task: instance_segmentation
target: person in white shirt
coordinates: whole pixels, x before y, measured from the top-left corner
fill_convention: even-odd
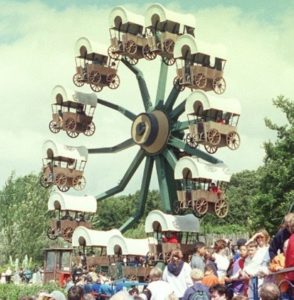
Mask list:
[[[226,250],[227,244],[225,240],[221,239],[215,242],[214,247],[215,252],[213,255],[214,261],[217,267],[217,274],[219,278],[221,281],[226,277],[228,268],[229,268],[230,263],[229,259],[226,255]]]
[[[171,255],[171,260],[168,264],[164,270],[163,275],[163,280],[169,282],[173,288],[175,292],[175,294],[178,298],[182,298],[185,292],[185,290],[193,284],[190,275],[191,269],[190,265],[182,260],[183,256],[182,251],[180,250],[174,250]]]
[[[149,276],[151,281],[148,285],[147,287],[151,292],[151,299],[149,300],[168,300],[173,296],[174,292],[174,290],[170,283],[163,280],[162,281],[162,277],[163,271],[162,273],[161,269],[154,267],[150,272]]]

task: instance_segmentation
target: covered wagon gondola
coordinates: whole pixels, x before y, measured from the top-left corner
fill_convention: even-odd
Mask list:
[[[93,93],[91,94],[79,92],[73,92],[70,98],[67,93],[63,87],[59,85],[54,87],[52,94],[52,119],[49,124],[49,128],[52,133],[57,133],[61,130],[66,131],[67,135],[73,138],[77,137],[79,133],[83,133],[87,136],[93,135],[95,131],[95,125],[93,121],[93,117],[97,104],[97,96]]]
[[[112,89],[118,88],[120,81],[117,71],[118,63],[109,57],[108,58],[107,51],[102,51],[101,47],[95,46],[87,38],[83,37],[78,39],[75,45],[75,50],[76,72],[73,77],[73,81],[76,86],[81,87],[86,83],[90,85],[91,89],[95,92],[101,91],[103,87],[107,86]]]
[[[178,84],[181,90],[182,90],[186,87],[193,89],[200,89],[205,91],[209,91],[213,90],[216,94],[223,94],[226,88],[226,83],[223,77],[223,73],[226,61],[226,60],[213,54],[214,51],[206,44],[200,41],[196,41],[191,35],[183,35],[178,38],[175,44],[174,55],[177,62],[177,75],[174,80],[174,84]]]
[[[52,185],[56,185],[59,190],[63,192],[67,191],[72,187],[78,190],[83,190],[86,184],[86,180],[84,176],[84,169],[87,161],[88,155],[88,150],[82,146],[78,147],[68,146],[61,144],[54,143],[52,140],[47,140],[43,146],[43,167],[40,182],[43,187],[47,188]]]
[[[163,61],[168,65],[173,65],[175,61],[173,53],[174,53],[174,46],[177,39],[180,35],[185,34],[189,34],[194,36],[195,23],[195,19],[193,15],[187,14],[181,14],[165,9],[162,5],[158,4],[153,4],[148,7],[145,16],[146,36],[147,42],[143,49],[143,53],[144,57],[148,60],[152,60],[158,55],[162,56]]]
[[[166,214],[158,210],[150,211],[145,222],[145,231],[149,237],[154,237],[157,241],[157,243],[149,243],[149,256],[153,257],[155,261],[161,260],[165,262],[169,259],[172,250],[181,249],[185,260],[187,260],[189,255],[193,254],[195,242],[198,240],[198,235],[200,232],[200,224],[198,219],[193,214],[181,215],[174,215]]]
[[[191,209],[197,216],[204,216],[209,210],[214,212],[218,217],[223,218],[228,214],[228,202],[226,201],[224,192],[221,188],[222,183],[229,182],[231,175],[226,165],[222,164],[214,164],[208,163],[196,157],[184,156],[176,164],[174,172],[174,177],[178,184],[178,189],[177,193],[178,197],[178,212],[180,213]]]
[[[148,276],[152,266],[148,266],[146,261],[149,250],[149,244],[153,244],[157,241],[154,238],[136,239],[127,238],[121,235],[114,235],[108,240],[107,247],[107,254],[112,257],[117,258],[114,260],[119,260],[123,263],[122,268],[122,276],[129,279],[137,280],[141,281],[145,281]]]
[[[192,147],[196,147],[200,144],[204,145],[207,152],[212,154],[216,152],[218,148],[226,146],[232,150],[238,149],[240,145],[240,137],[237,131],[237,127],[241,111],[240,103],[237,99],[221,98],[208,94],[202,91],[196,91],[189,95],[185,105],[185,110],[190,124],[189,127],[189,132],[186,137],[187,143]]]
[[[108,49],[108,53],[111,58],[117,59],[122,56],[131,64],[135,65],[139,59],[143,58],[143,47],[146,43],[146,40],[143,34],[144,26],[144,17],[140,15],[132,13],[121,6],[113,8],[109,16],[109,20],[111,43],[110,47]]]
[[[65,194],[58,191],[52,192],[48,201],[48,212],[55,212],[55,218],[51,220],[50,225],[47,231],[48,238],[53,240],[57,238],[57,237],[61,237],[67,241],[71,242],[72,235],[75,228],[79,226],[83,226],[91,229],[91,224],[88,220],[89,218],[89,214],[95,213],[97,208],[97,202],[94,196],[74,196]]]
[[[121,236],[121,232],[117,229],[113,229],[106,231],[93,230],[83,226],[79,226],[74,230],[72,238],[72,247],[79,250],[85,257],[85,261],[80,263],[84,264],[84,269],[88,269],[92,267],[97,267],[103,270],[108,271],[109,266],[111,263],[111,261],[106,250],[109,239],[113,236]]]

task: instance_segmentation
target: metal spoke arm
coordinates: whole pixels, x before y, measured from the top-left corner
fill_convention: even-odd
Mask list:
[[[166,149],[163,153],[163,155],[168,163],[169,163],[170,167],[174,170],[176,164],[178,160],[177,159],[174,153],[170,149]]]
[[[154,161],[152,157],[146,157],[146,159],[143,178],[142,180],[140,193],[135,214],[134,216],[129,218],[119,229],[121,232],[125,232],[128,229],[141,218],[144,212],[149,189],[150,182],[153,168],[153,165]]]
[[[170,117],[171,119],[176,120],[178,119],[181,114],[185,111],[186,99],[183,101],[171,112]]]
[[[99,99],[98,97],[97,102],[98,103],[105,106],[118,111],[131,120],[134,121],[136,117],[137,116],[128,110],[118,105],[112,103],[102,99]]]
[[[143,102],[144,107],[146,112],[152,111],[153,109],[152,102],[151,104],[149,92],[142,72],[136,67],[130,64],[127,60],[123,59],[122,58],[122,62],[135,74],[138,81],[140,91]]]
[[[161,64],[159,77],[158,82],[156,99],[155,103],[155,107],[159,107],[163,105],[165,95],[166,83],[167,77],[168,67],[162,60]]]
[[[97,196],[96,195],[96,200],[102,200],[120,192],[123,191],[126,186],[144,158],[145,154],[144,150],[140,149],[129,167],[126,172],[119,184],[116,186]]]
[[[174,86],[173,87],[166,101],[165,106],[167,112],[168,110],[168,112],[172,109],[175,102],[176,101],[178,96],[180,92],[180,90]]]
[[[215,164],[219,163],[223,163],[223,161],[219,160],[211,155],[198,149],[193,148],[191,147],[182,140],[179,139],[175,137],[171,137],[168,142],[169,145],[175,147],[175,148],[184,150],[187,153],[193,156],[196,156],[208,162]]]
[[[194,123],[196,122],[188,121],[183,121],[181,122],[179,121],[177,122],[172,126],[171,131],[173,132],[178,131],[182,131],[189,128],[189,124],[190,125]]]
[[[131,147],[135,145],[135,143],[132,138],[129,139],[117,145],[111,147],[107,147],[99,148],[88,149],[88,153],[90,154],[105,153],[115,153],[126,149]]]

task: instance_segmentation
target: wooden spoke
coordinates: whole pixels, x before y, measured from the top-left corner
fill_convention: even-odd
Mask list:
[[[79,132],[73,131],[71,131],[67,130],[66,133],[69,137],[74,138],[78,137],[79,136]]]
[[[227,216],[229,208],[229,206],[226,200],[222,199],[219,199],[215,204],[215,213],[219,218],[223,218]]]
[[[97,85],[101,82],[101,74],[97,72],[98,73],[95,73],[93,72],[90,77],[90,83],[94,83],[92,84]]]
[[[216,146],[214,146],[210,144],[205,144],[204,147],[207,152],[211,154],[213,154],[217,151],[218,147]]]
[[[73,181],[74,189],[78,190],[79,191],[84,189],[86,185],[86,180],[84,176],[79,176],[75,177]]]
[[[50,227],[48,227],[47,232],[46,231],[47,236],[50,240],[54,240],[57,239],[58,235],[55,229]]]
[[[164,63],[169,66],[171,66],[175,63],[175,59],[172,57],[173,58],[169,58],[165,56],[162,57]]]
[[[62,192],[67,192],[68,191],[70,187],[66,185],[60,186],[58,184],[57,188]]]
[[[60,128],[55,121],[51,120],[49,123],[49,128],[51,132],[56,134],[57,133],[60,131]]]
[[[64,128],[67,130],[69,130],[74,131],[76,127],[76,123],[74,119],[73,118],[69,118],[65,120],[64,124]]]
[[[101,91],[103,87],[98,84],[92,83],[90,83],[90,88],[95,92],[100,92]]]
[[[47,188],[51,186],[52,182],[52,181],[50,182],[47,177],[46,177],[43,173],[40,177],[39,181],[41,186],[45,188]]]
[[[221,135],[217,129],[213,128],[207,131],[207,140],[209,144],[213,146],[217,146],[220,143],[221,139]]]
[[[126,52],[130,54],[130,55],[134,55],[137,51],[137,47],[136,43],[132,40],[128,40],[130,41],[127,41],[126,46]]]
[[[158,55],[154,52],[149,50],[151,49],[150,48],[148,44],[147,43],[144,47],[143,45],[142,52],[142,53],[145,59],[148,60],[154,60],[157,56]]]
[[[205,215],[207,213],[208,209],[208,201],[204,198],[200,198],[194,201],[194,210],[200,215]]]
[[[91,136],[94,134],[96,127],[95,129],[95,125],[92,121],[87,127],[84,133],[86,136]]]
[[[164,43],[164,49],[167,53],[172,54],[173,52],[175,43],[174,42],[172,39],[165,39],[163,45]]]
[[[120,80],[117,74],[112,74],[107,76],[107,81],[109,88],[114,89],[118,88],[118,87],[120,84]]]
[[[202,89],[206,87],[207,83],[207,79],[203,74],[199,73],[199,74],[193,76],[193,85],[200,89]]]
[[[138,63],[138,59],[133,57],[125,56],[125,59],[132,65],[136,65]]]
[[[78,87],[82,87],[84,84],[82,76],[78,73],[76,73],[75,75],[74,73],[73,79],[73,83]]]
[[[239,148],[240,144],[240,137],[238,133],[234,131],[230,132],[229,132],[226,137],[226,141],[228,148],[232,149],[230,150],[235,150]]]
[[[219,77],[221,78],[217,78],[213,80],[213,84],[212,84],[214,92],[218,94],[220,94],[224,93],[224,92],[226,88],[226,83],[223,77]]]
[[[108,54],[111,58],[117,60],[115,59],[119,59],[119,55],[120,54],[116,53],[116,50],[114,46],[110,46],[108,49]]]
[[[187,134],[185,139],[187,144],[191,147],[193,148],[197,148],[198,144],[196,137],[197,136],[192,135],[189,133]]]

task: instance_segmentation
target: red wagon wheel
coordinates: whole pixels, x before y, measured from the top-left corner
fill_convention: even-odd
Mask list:
[[[216,153],[216,152],[218,148],[219,147],[208,144],[205,144],[204,147],[208,153],[212,154]]]
[[[143,45],[142,51],[143,57],[147,60],[154,60],[157,56],[158,55],[154,52],[149,50],[151,49],[150,48],[148,44],[147,43],[144,47]]]
[[[116,74],[112,74],[108,75],[106,80],[108,84],[109,88],[114,89],[118,88],[118,87],[120,84],[120,80],[118,75]]]
[[[84,189],[86,185],[86,180],[84,176],[78,176],[74,178],[73,181],[73,185],[74,189],[78,190],[79,191]]]
[[[223,218],[227,215],[229,210],[229,206],[226,200],[222,199],[219,199],[215,204],[215,213],[219,218]]]
[[[110,46],[107,51],[109,56],[113,59],[115,59],[115,60],[119,58],[119,54],[115,52],[117,51],[116,50],[114,46]]]
[[[193,84],[200,89],[202,89],[206,87],[207,83],[207,78],[201,73],[198,74],[194,76],[193,77]]]
[[[172,57],[173,58],[169,58],[165,56],[162,57],[164,63],[169,66],[173,65],[175,63],[175,59]]]
[[[194,201],[194,209],[200,216],[201,214],[201,216],[206,214],[208,210],[208,201],[204,198],[200,198]]]
[[[165,41],[164,39],[163,46],[164,44],[164,49],[167,53],[172,54],[173,52],[175,43],[174,42],[172,39],[166,39]]]
[[[55,121],[51,120],[49,123],[49,128],[51,132],[56,134],[57,133],[60,131],[60,127],[58,125]]]
[[[180,84],[182,80],[182,79],[177,76],[176,76],[173,81],[173,83],[177,90],[182,91],[185,89],[185,86],[181,84]]]
[[[220,94],[224,93],[224,92],[226,88],[226,83],[223,77],[219,77],[219,78],[214,79],[212,84],[214,92],[218,94]]]
[[[84,133],[86,136],[91,136],[94,134],[96,127],[95,129],[95,125],[92,121],[87,127]]]
[[[73,83],[78,87],[82,87],[84,85],[83,78],[79,73],[75,73],[77,74],[74,74],[73,79]]]
[[[136,43],[132,40],[128,40],[125,47],[127,53],[132,54],[130,55],[134,55],[137,51],[137,47]]]
[[[234,131],[230,132],[229,132],[226,137],[226,141],[228,148],[232,149],[230,150],[235,150],[239,148],[240,144],[240,137],[238,133]]]
[[[217,129],[213,128],[214,129],[209,129],[207,132],[207,141],[208,141],[210,145],[216,146],[220,143],[221,139],[221,135]]]
[[[186,136],[186,142],[189,146],[193,148],[197,148],[198,144],[198,143],[195,136],[190,134],[189,132]]]

